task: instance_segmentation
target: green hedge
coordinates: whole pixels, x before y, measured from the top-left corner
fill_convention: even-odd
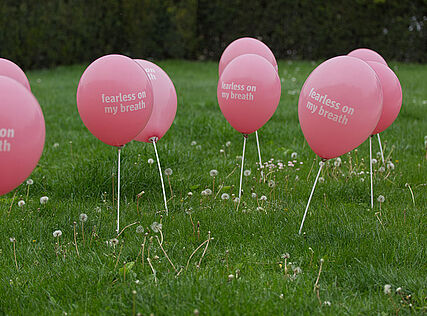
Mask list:
[[[55,65],[87,62],[109,53],[121,53],[137,58],[159,58],[218,59],[227,44],[240,36],[252,36],[263,40],[273,51],[277,58],[323,59],[340,54],[345,54],[356,47],[369,47],[378,51],[387,59],[420,62],[426,62],[426,33],[424,25],[427,19],[426,1],[368,0],[319,1],[297,0],[232,0],[228,1],[216,0],[48,0],[3,0],[0,4],[0,57],[11,59],[26,69],[31,68],[51,67]]]

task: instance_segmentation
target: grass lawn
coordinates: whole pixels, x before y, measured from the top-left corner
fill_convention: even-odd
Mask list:
[[[116,184],[117,149],[100,142],[85,128],[78,114],[75,98],[78,81],[86,65],[73,66],[29,72],[32,89],[44,112],[47,132],[44,153],[31,177],[35,183],[28,188],[25,183],[9,194],[0,198],[0,314],[54,314],[171,315],[305,314],[406,314],[427,312],[427,175],[424,139],[427,123],[426,65],[390,63],[401,81],[404,96],[401,113],[393,125],[381,135],[386,156],[396,167],[380,172],[381,158],[375,166],[375,208],[370,210],[369,181],[369,150],[367,141],[355,151],[343,156],[341,165],[336,167],[331,160],[321,174],[323,180],[316,189],[302,234],[298,235],[299,226],[318,166],[319,160],[308,146],[299,127],[297,109],[299,91],[308,75],[318,63],[280,61],[279,72],[283,79],[281,101],[273,117],[259,132],[263,160],[269,161],[268,181],[260,183],[254,134],[248,138],[245,168],[252,172],[243,182],[244,194],[238,211],[231,197],[238,192],[239,168],[243,137],[226,122],[216,101],[217,62],[166,61],[159,63],[174,82],[178,97],[178,110],[174,124],[158,145],[162,166],[173,170],[166,187],[169,200],[170,215],[165,217],[157,166],[146,161],[155,157],[152,144],[132,142],[122,150],[121,227],[138,222],[124,231],[114,246],[116,213],[112,187]],[[202,190],[213,187],[212,168],[218,171],[212,196],[201,196]],[[149,228],[153,222],[162,222],[161,234]],[[213,238],[201,247],[188,262],[190,254],[209,237]],[[170,264],[159,244],[163,237],[163,248],[174,265]],[[386,295],[383,288],[387,284],[391,284],[391,293]],[[62,230],[62,236],[54,239],[53,231]],[[221,200],[222,192],[231,195],[230,200]],[[41,196],[48,196],[49,201],[41,206]],[[83,223],[79,220],[81,212],[89,218]],[[16,265],[11,237],[15,237]],[[376,199],[382,194],[386,200],[380,204]],[[23,208],[17,205],[18,200],[26,200]],[[146,191],[139,200],[137,209],[137,194]],[[74,242],[74,221],[78,251]],[[379,150],[374,138],[374,154]],[[139,225],[144,228],[144,232],[136,232]],[[144,242],[144,261],[140,254]],[[297,153],[297,159],[290,158],[293,152]]]

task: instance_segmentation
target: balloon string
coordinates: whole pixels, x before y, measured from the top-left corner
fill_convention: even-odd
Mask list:
[[[119,234],[120,229],[120,181],[121,175],[120,177],[121,167],[121,157],[120,159],[121,153],[121,148],[123,147],[118,147],[118,176],[117,187],[118,185],[117,194],[117,234]]]
[[[385,165],[385,161],[383,151],[380,137],[379,133],[377,134],[379,145],[379,146],[381,154],[382,161],[383,165]]]
[[[243,149],[242,159],[241,168],[240,180],[239,191],[239,200],[241,199],[242,187],[242,182],[243,172],[244,164],[245,150],[247,135],[242,135],[244,136]]]
[[[166,215],[168,215],[168,210],[166,196],[164,184],[163,178],[162,171],[158,154],[156,146],[156,138],[153,138],[151,139],[154,147],[157,163],[160,176],[162,188],[164,203],[165,205]]]
[[[324,163],[322,160],[319,165],[320,165],[320,167],[314,183],[311,193],[309,197],[305,211],[303,217],[300,227],[299,232],[299,234],[301,234],[304,223],[309,206],[315,189],[316,185]]]
[[[372,163],[372,138],[374,136],[372,136],[370,137],[369,137],[370,155],[370,181],[371,205],[371,210],[373,207],[373,180]]]
[[[256,139],[257,145],[258,154],[259,160],[259,164],[261,172],[261,176],[262,180],[264,178],[263,167],[261,157],[261,153],[260,148],[258,134],[256,130],[255,132]]]

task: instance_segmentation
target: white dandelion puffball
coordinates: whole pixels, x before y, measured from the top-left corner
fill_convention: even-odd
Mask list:
[[[224,149],[220,149],[220,153],[224,153],[226,151]]]
[[[116,238],[114,238],[110,240],[109,243],[110,246],[116,246],[119,242],[120,241]]]
[[[87,214],[83,213],[81,214],[80,214],[79,218],[81,222],[86,222],[88,218]]]
[[[187,193],[187,196],[190,197],[194,194],[190,191],[190,192]]]
[[[144,227],[140,225],[139,224],[136,228],[136,233],[140,233],[139,234],[144,232]]]
[[[15,237],[10,237],[9,239],[11,243],[12,241],[12,243],[16,241]]]
[[[215,169],[211,169],[209,173],[211,177],[216,177],[218,175],[218,171]]]
[[[173,172],[171,168],[168,168],[164,170],[165,175],[169,176],[172,175]]]
[[[244,172],[244,176],[248,177],[249,176],[251,175],[251,170],[245,170]]]
[[[274,180],[269,180],[268,185],[270,188],[276,187],[274,186],[276,185]]]
[[[238,203],[240,202],[240,199],[237,197],[235,197],[233,201],[233,202]]]
[[[191,144],[191,146],[193,146],[197,145],[197,142],[196,141],[192,141]]]
[[[291,154],[291,158],[293,159],[296,159],[298,155],[296,152],[294,152]]]
[[[263,194],[260,198],[260,200],[265,201],[267,200],[267,197],[264,195]]]
[[[154,163],[154,159],[150,158],[147,160],[148,164],[153,164]]]
[[[372,164],[376,164],[378,162],[377,159],[373,158],[372,160]]]
[[[28,179],[26,182],[27,185],[31,185],[35,183],[34,182],[32,179]]]
[[[153,222],[150,226],[151,230],[156,233],[160,231],[161,229],[162,231],[162,224],[161,224],[157,222]]]
[[[46,204],[48,202],[49,198],[46,196],[44,196],[40,198],[40,203],[42,204]]]
[[[251,194],[252,198],[256,198],[257,196],[258,195],[254,192]]]
[[[383,203],[385,201],[385,197],[383,195],[379,195],[377,199],[378,202]]]
[[[202,196],[206,196],[207,194],[206,190],[203,190],[201,193]]]
[[[395,169],[395,165],[391,162],[388,162],[387,164],[387,168],[390,170],[394,170]]]
[[[226,143],[226,147],[230,147],[231,145],[231,141],[227,141]]]
[[[336,158],[336,160],[334,161],[334,165],[335,167],[339,167],[340,166],[342,162],[340,157]]]
[[[281,255],[281,258],[284,259],[289,259],[290,257],[289,253],[285,253]]]
[[[62,235],[62,231],[60,230],[55,230],[53,233],[53,237],[56,237],[54,238],[59,237]]]
[[[25,201],[21,200],[18,202],[18,206],[20,207],[23,207],[25,205]]]
[[[208,188],[206,189],[205,190],[206,195],[212,195],[212,190]]]
[[[384,294],[389,295],[387,294],[391,294],[391,286],[390,284],[386,284],[385,286],[384,284]]]
[[[221,199],[224,200],[228,200],[230,198],[229,194],[225,193],[224,192],[221,196]]]
[[[319,177],[318,181],[320,182],[318,183],[324,183],[325,179],[323,177]]]
[[[320,161],[319,164],[320,167],[323,167],[325,163],[324,161]]]

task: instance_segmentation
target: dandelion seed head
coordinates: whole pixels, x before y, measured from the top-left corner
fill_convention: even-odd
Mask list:
[[[119,240],[116,238],[114,238],[110,240],[109,243],[110,246],[115,246],[119,244]]]
[[[296,159],[298,156],[299,155],[295,152],[294,151],[291,155],[292,160],[293,159]]]
[[[323,305],[324,304],[326,306],[331,306],[331,302],[329,301],[324,301]]]
[[[218,175],[218,171],[215,169],[211,169],[209,173],[211,177],[216,177]]]
[[[194,194],[190,191],[190,192],[187,193],[187,196],[190,197]]]
[[[387,168],[390,170],[394,170],[395,168],[395,166],[391,161],[387,163]]]
[[[156,233],[158,233],[161,229],[162,231],[162,224],[161,224],[157,222],[153,222],[150,226],[151,230]]]
[[[289,259],[290,258],[290,254],[289,253],[285,253],[281,255],[281,258],[284,259]]]
[[[208,188],[206,189],[205,190],[206,195],[212,195],[212,190]]]
[[[269,180],[268,185],[270,188],[276,187],[275,186],[276,184],[274,180]]]
[[[19,202],[18,200],[18,205],[19,207],[23,207],[25,205],[25,201],[24,200],[20,200]]]
[[[402,292],[402,288],[400,287],[399,286],[396,290],[396,293],[401,293]]]
[[[334,166],[337,167],[341,166],[342,162],[341,158],[339,157],[338,156],[334,162]]]
[[[40,198],[40,203],[42,204],[46,204],[48,202],[49,198],[46,196],[44,196]]]
[[[260,198],[261,201],[266,201],[267,199],[268,198],[264,195],[263,194]]]
[[[34,182],[32,179],[28,179],[26,182],[27,185],[31,185],[35,183]]]
[[[293,270],[294,274],[298,274],[302,273],[302,269],[301,268],[297,266],[297,268],[296,266]]]
[[[169,176],[172,175],[173,172],[171,168],[166,168],[164,171],[165,175]]]
[[[318,181],[320,182],[318,183],[324,183],[325,179],[323,177],[319,177]]]
[[[245,172],[243,173],[245,177],[246,176],[247,177],[251,175],[251,170],[248,169],[243,171]]]
[[[15,237],[10,237],[9,239],[11,243],[12,241],[12,243],[16,241]]]
[[[372,164],[376,164],[378,162],[377,159],[373,158],[372,160]]]
[[[62,231],[60,230],[55,230],[53,233],[53,237],[56,237],[54,238],[59,237],[62,235]]]
[[[136,233],[138,233],[139,234],[144,232],[144,227],[140,225],[139,224],[136,228]]]
[[[254,191],[251,195],[252,198],[256,198],[257,196],[257,195]]]
[[[228,200],[230,198],[229,194],[225,193],[224,192],[221,196],[221,199],[224,200]]]
[[[154,163],[154,159],[150,158],[147,160],[148,164],[150,164],[150,165]]]
[[[391,294],[391,286],[390,284],[386,284],[385,286],[384,284],[384,294],[389,295],[387,294]]]
[[[188,215],[192,215],[190,214],[194,211],[193,210],[191,207],[187,209],[186,208],[185,213]]]
[[[227,141],[225,145],[227,146],[225,147],[230,147],[231,145],[231,141]]]
[[[378,202],[383,203],[385,201],[385,197],[383,195],[379,195],[377,199]]]
[[[191,146],[193,146],[197,145],[197,142],[196,141],[192,141],[191,144]]]
[[[226,151],[224,149],[220,149],[220,153],[224,153]]]
[[[88,218],[88,215],[84,213],[80,214],[79,218],[81,222],[86,222]]]
[[[325,163],[324,161],[320,161],[319,164],[320,167],[323,167]]]
[[[234,274],[229,274],[228,277],[228,281],[232,281],[235,277]]]
[[[233,202],[237,203],[241,200],[237,197],[235,197],[233,200]]]

